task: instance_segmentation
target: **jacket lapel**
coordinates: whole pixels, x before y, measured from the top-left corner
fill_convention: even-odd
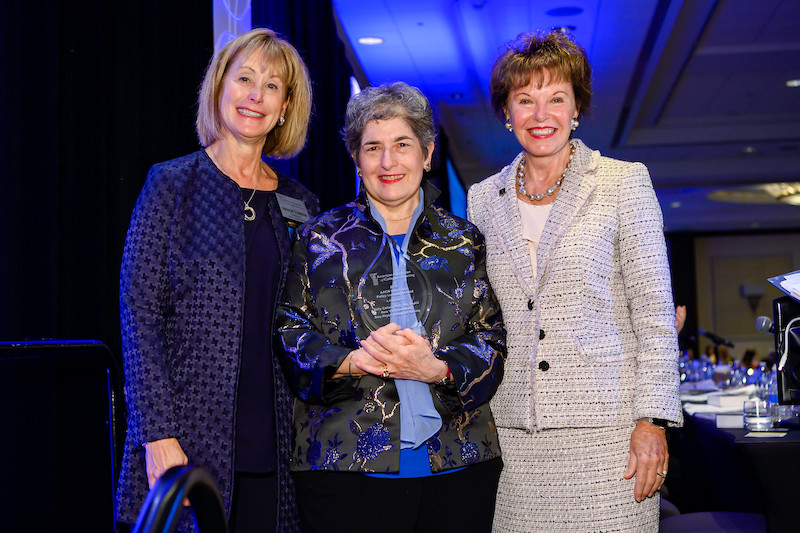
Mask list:
[[[510,256],[509,264],[513,270],[523,291],[530,297],[533,295],[534,279],[527,240],[523,239],[520,213],[517,205],[516,186],[516,171],[522,156],[521,152],[513,162],[496,176],[495,181],[498,193],[490,203],[491,215],[491,220],[495,233],[501,241],[504,249]]]
[[[563,236],[577,214],[586,202],[594,189],[596,184],[596,170],[599,160],[599,152],[593,151],[588,148],[579,140],[575,138],[576,147],[572,165],[566,175],[545,226],[537,252],[537,278],[536,293],[540,291],[544,275],[550,265],[551,256],[556,245]]]

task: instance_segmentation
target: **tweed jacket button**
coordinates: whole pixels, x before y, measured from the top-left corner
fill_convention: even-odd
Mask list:
[[[505,188],[503,188],[499,190],[499,195],[502,196],[504,195],[506,191]]]
[[[548,362],[546,361],[540,361],[538,365],[538,367],[541,371],[545,372],[549,370],[550,366]]]
[[[529,299],[527,305],[529,310],[533,310],[533,307],[534,303],[532,299]]]
[[[545,338],[545,334],[544,330],[540,329],[539,334],[539,339],[542,340]]]

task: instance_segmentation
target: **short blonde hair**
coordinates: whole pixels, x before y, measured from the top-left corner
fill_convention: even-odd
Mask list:
[[[268,133],[262,152],[269,157],[280,158],[289,158],[300,152],[305,144],[312,107],[312,90],[308,69],[295,48],[270,29],[260,28],[246,33],[229,42],[215,54],[208,66],[199,92],[196,125],[199,142],[206,147],[222,137],[222,124],[219,104],[226,74],[229,67],[239,57],[249,58],[253,53],[261,54],[264,61],[270,63],[286,86],[286,97],[289,101],[284,117],[286,122],[281,126],[277,126]]]

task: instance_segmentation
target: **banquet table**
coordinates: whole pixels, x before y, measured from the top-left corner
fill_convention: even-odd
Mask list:
[[[778,437],[753,437],[747,429],[718,429],[714,421],[698,416],[685,415],[684,428],[670,430],[668,434],[670,449],[670,471],[667,481],[667,498],[675,504],[682,513],[706,511],[726,511],[760,513],[766,515],[770,532],[776,533],[800,531],[800,516],[798,516],[800,490],[800,430],[793,429]]]

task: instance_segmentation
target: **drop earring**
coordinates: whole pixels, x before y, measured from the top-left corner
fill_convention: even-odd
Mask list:
[[[283,126],[284,122],[285,124],[285,120],[284,116],[280,116],[278,122],[278,126]]]
[[[505,125],[505,127],[510,133],[513,129],[513,127],[509,117],[507,119],[504,125]]]
[[[579,122],[576,118],[572,118],[574,119],[571,119],[571,128],[573,131],[576,130],[580,123]]]

